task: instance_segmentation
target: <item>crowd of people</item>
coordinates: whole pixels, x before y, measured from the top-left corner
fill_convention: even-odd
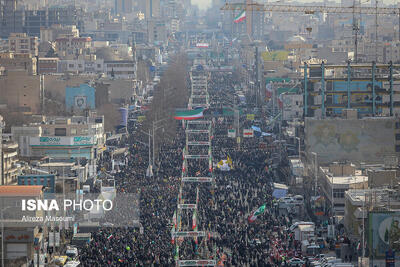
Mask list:
[[[199,203],[197,213],[197,226],[199,231],[206,231],[213,234],[196,239],[190,238],[171,241],[172,219],[176,210],[182,171],[182,155],[186,140],[185,131],[179,121],[176,125],[177,131],[175,138],[168,143],[162,144],[159,154],[158,166],[152,178],[145,175],[148,165],[148,147],[135,141],[140,132],[130,129],[130,137],[117,145],[128,147],[127,162],[115,176],[117,194],[138,194],[139,226],[134,226],[128,223],[123,227],[108,227],[92,233],[93,242],[80,249],[80,260],[84,266],[174,266],[176,258],[176,244],[180,245],[179,259],[200,259],[217,257],[217,262],[226,266],[274,266],[287,263],[283,257],[270,257],[278,250],[296,250],[287,229],[288,223],[281,218],[274,206],[271,186],[273,178],[269,168],[270,154],[267,150],[260,149],[259,144],[263,137],[257,138],[243,138],[239,147],[235,138],[229,138],[226,131],[233,126],[233,117],[212,118],[212,149],[215,183],[197,185],[189,183],[183,187],[182,197],[186,203],[194,203],[196,199],[196,191],[199,190]],[[190,176],[210,176],[208,161],[191,160],[187,167]],[[232,160],[232,168],[228,171],[222,171],[215,167],[216,163],[229,156]],[[218,88],[210,86],[211,102],[214,107],[219,104],[219,98],[223,96]],[[247,222],[251,212],[264,204],[267,210],[252,223]],[[191,229],[191,219],[188,211],[182,214],[182,229]],[[218,76],[218,84],[230,84],[222,76]],[[200,154],[208,151],[194,151]],[[129,214],[124,219],[129,221]],[[201,139],[207,140],[205,134]],[[103,161],[110,161],[108,157]],[[202,149],[199,147],[190,149]]]

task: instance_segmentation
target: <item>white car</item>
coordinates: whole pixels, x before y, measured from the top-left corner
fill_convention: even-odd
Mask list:
[[[290,267],[291,266],[303,266],[305,262],[302,260],[298,258],[293,258],[291,259],[290,259],[288,263]]]

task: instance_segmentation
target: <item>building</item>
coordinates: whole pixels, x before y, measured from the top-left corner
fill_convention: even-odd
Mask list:
[[[345,208],[344,225],[347,232],[352,234],[353,239],[357,239],[360,240],[362,235],[363,217],[365,221],[365,227],[368,227],[368,216],[370,211],[377,210],[388,213],[391,211],[395,211],[400,209],[400,201],[398,197],[398,192],[395,190],[387,188],[376,188],[374,189],[352,189],[345,192]]]
[[[9,37],[8,36],[9,47],[9,51],[14,53],[23,54],[30,54],[34,56],[38,55],[38,38],[36,37],[29,36],[25,33],[11,33]]]
[[[42,94],[41,91],[41,80],[39,76],[35,75],[29,75],[26,71],[22,69],[23,70],[10,70],[6,72],[6,75],[0,76],[0,95],[6,96],[8,97],[0,97],[0,104],[5,104],[9,112],[20,112],[24,114],[40,114],[42,104],[41,99]],[[22,61],[16,61],[19,62],[24,62]],[[2,60],[0,57],[0,61]]]
[[[36,57],[30,54],[21,54],[9,52],[6,53],[0,53],[0,66],[4,67],[5,68],[5,72],[7,73],[12,70],[21,70],[26,71],[29,75],[33,75],[36,74]]]
[[[2,155],[2,144],[3,140],[2,142],[3,136],[2,138],[3,133],[3,129],[5,125],[3,121],[3,118],[0,114],[0,155]],[[3,181],[3,178],[2,157],[0,157],[0,181]]]
[[[53,42],[58,38],[65,36],[70,36],[76,38],[80,37],[79,36],[79,29],[76,28],[76,25],[63,25],[57,24],[55,25],[51,25],[51,27],[44,27],[40,28],[40,38],[41,42]]]
[[[155,18],[159,18],[160,16],[160,0],[143,0],[146,2],[145,5],[145,18],[148,19]]]
[[[303,98],[302,94],[294,93],[284,93],[281,95],[282,103],[282,116],[283,120],[291,120],[297,118],[302,118],[303,116]]]
[[[124,14],[131,13],[132,11],[133,4],[132,1],[134,0],[115,0],[114,5],[114,14]]]
[[[19,155],[23,158],[28,158],[32,155],[32,151],[30,145],[30,137],[38,137],[42,135],[42,129],[39,123],[36,125],[12,126],[11,129],[12,140],[18,143]]]
[[[0,19],[2,22],[2,24],[0,28],[0,37],[6,39],[11,33],[22,32],[23,32],[23,16],[24,14],[22,10],[17,10],[17,0],[5,0],[3,5],[0,5]]]
[[[65,92],[66,98],[65,96],[66,109],[69,111],[89,109],[95,109],[95,88],[90,86],[86,84],[82,84],[78,86],[80,87],[66,87],[66,94]]]
[[[164,21],[152,19],[148,20],[147,24],[148,36],[148,43],[152,44],[157,43],[162,43],[166,41],[167,39],[167,31],[166,26]]]
[[[56,52],[60,58],[70,59],[74,59],[81,55],[90,55],[91,41],[93,40],[89,37],[75,37],[70,36],[66,37],[60,37],[55,40],[56,44]]]
[[[100,73],[98,74],[104,73],[104,60],[102,59],[97,59],[94,58],[90,59],[64,59],[59,61],[58,64],[58,72],[63,73],[82,73],[91,74]]]
[[[18,157],[18,143],[11,141],[6,141],[8,142],[3,142],[2,147],[2,176],[1,185],[8,185],[15,184],[17,181],[17,177],[19,173],[19,169],[17,165]]]
[[[122,60],[118,61],[104,61],[104,72],[107,76],[111,78],[122,79],[131,79],[135,78],[135,71],[134,73],[135,67],[135,63],[134,61],[126,60]]]
[[[316,152],[319,164],[328,164],[332,162],[350,160],[355,163],[359,162],[372,163],[382,163],[386,157],[395,156],[399,157],[400,149],[400,123],[398,117],[365,117],[360,119],[352,117],[344,118],[327,118],[323,119],[311,118],[305,117],[305,149],[311,159],[311,152]]]
[[[4,245],[4,252],[5,266],[18,266],[24,263],[29,262],[34,259],[35,253],[35,247],[40,249],[38,251],[44,250],[44,245],[47,233],[47,226],[41,222],[24,221],[22,216],[33,217],[41,217],[45,216],[43,211],[34,211],[22,210],[22,200],[33,199],[37,201],[44,199],[43,186],[37,185],[24,186],[22,185],[4,185],[0,187],[0,198],[2,202],[2,206],[0,219],[3,229],[3,234],[4,240],[0,240]],[[17,261],[22,259],[22,263]]]
[[[334,210],[333,213],[336,216],[344,215],[345,201],[345,192],[350,189],[360,189],[368,187],[368,176],[364,175],[361,170],[357,170],[355,164],[349,164],[333,163],[326,167],[319,167],[319,182],[322,192],[326,198],[331,204],[331,208],[333,203]],[[331,212],[332,215],[332,209]]]
[[[32,124],[20,127],[11,127],[11,131],[13,135],[13,140],[19,143],[20,149],[24,157],[32,159],[39,159],[45,157],[57,160],[72,160],[83,159],[88,162],[89,173],[92,175],[96,170],[96,158],[101,154],[104,149],[105,138],[104,133],[104,117],[90,114],[89,117],[80,116],[48,118],[44,119],[42,123],[38,124]]]
[[[58,66],[59,58],[56,57],[52,58],[42,57],[38,59],[38,73],[41,74],[48,74],[57,73],[58,71]]]

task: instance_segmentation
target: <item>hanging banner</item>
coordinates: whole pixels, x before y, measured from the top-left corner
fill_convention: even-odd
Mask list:
[[[243,129],[243,137],[254,137],[254,133],[253,129]]]
[[[228,129],[228,137],[233,138],[237,137],[236,136],[236,130],[234,129]]]
[[[247,120],[251,121],[255,120],[255,114],[247,114],[246,117]]]
[[[55,235],[55,246],[58,247],[60,246],[60,232],[56,232]]]
[[[52,247],[54,246],[54,238],[55,240],[54,232],[49,232],[49,246]]]

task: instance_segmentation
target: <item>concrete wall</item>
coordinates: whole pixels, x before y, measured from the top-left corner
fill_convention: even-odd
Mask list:
[[[395,155],[395,118],[366,118],[358,120],[332,119],[325,119],[325,120],[310,118],[306,118],[305,123],[305,143],[307,153],[316,152],[318,156],[318,164],[325,164],[337,161],[351,160],[352,162],[383,163],[385,156],[391,155]]]
[[[35,76],[29,75],[25,70],[16,71],[8,71],[6,75],[0,77],[0,104],[6,104],[8,111],[30,112],[37,115],[40,111],[40,76]]]

